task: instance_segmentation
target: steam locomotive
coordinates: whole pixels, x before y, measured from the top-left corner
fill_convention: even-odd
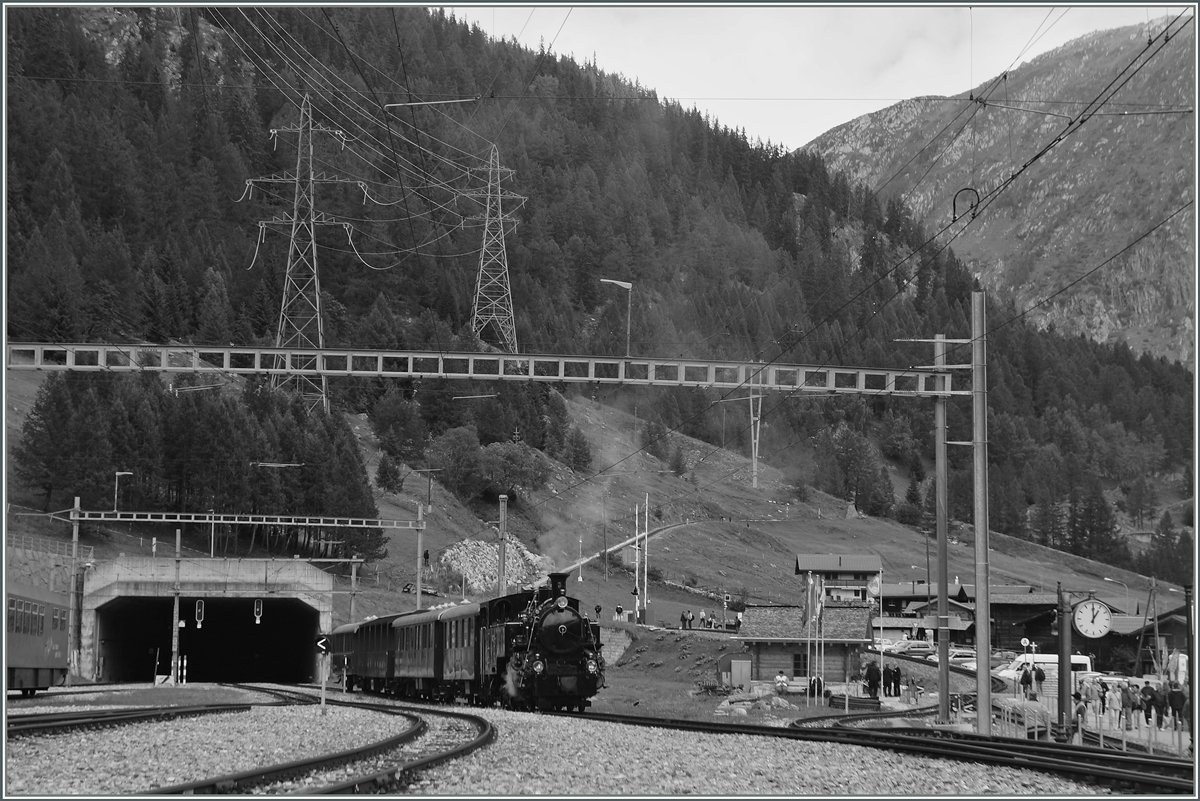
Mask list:
[[[598,623],[590,621],[580,611],[578,599],[567,597],[567,573],[551,573],[547,585],[492,599],[383,616],[338,627],[331,632],[334,671],[341,673],[345,688],[398,696],[447,702],[459,698],[477,706],[499,705],[511,709],[584,711],[597,691],[604,686],[604,667]]]

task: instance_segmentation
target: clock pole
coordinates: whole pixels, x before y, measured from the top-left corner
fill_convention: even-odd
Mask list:
[[[1072,681],[1070,652],[1071,644],[1072,611],[1060,581],[1057,585],[1058,602],[1059,654],[1058,697],[1058,711],[1059,723],[1057,740],[1066,743],[1069,737],[1067,724],[1069,719],[1071,685]]]

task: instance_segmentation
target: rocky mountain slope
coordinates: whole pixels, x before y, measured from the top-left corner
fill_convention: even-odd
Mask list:
[[[1125,340],[1133,349],[1190,363],[1194,357],[1195,229],[1195,25],[1172,23],[1170,37],[1161,36],[1169,17],[1147,24],[1094,33],[1071,42],[953,98],[918,97],[838,126],[802,148],[823,155],[832,170],[843,169],[875,191],[881,202],[902,197],[931,235],[940,232],[988,289],[1011,298],[1020,310],[1052,297],[1029,315],[1039,324],[1102,341]],[[1110,98],[1101,105],[1087,105],[1096,98]]]

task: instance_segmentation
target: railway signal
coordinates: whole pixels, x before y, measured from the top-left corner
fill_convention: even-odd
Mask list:
[[[202,624],[204,617],[204,601],[200,599],[196,600],[195,618],[198,629],[202,628]]]
[[[254,604],[254,615],[256,624],[260,624],[263,610],[262,599],[255,599]]]

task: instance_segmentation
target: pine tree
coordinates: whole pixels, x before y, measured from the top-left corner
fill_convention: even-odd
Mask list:
[[[590,444],[581,430],[577,427],[572,427],[566,443],[566,463],[577,472],[585,473],[591,471],[593,458]]]
[[[381,490],[395,494],[400,492],[403,487],[403,480],[398,467],[389,454],[384,452],[381,456],[377,469],[375,483]]]
[[[676,476],[682,476],[687,470],[686,460],[683,454],[682,447],[677,444],[672,452],[670,462],[670,468]]]
[[[73,403],[67,385],[67,378],[65,373],[51,373],[40,387],[32,408],[22,426],[21,437],[13,451],[15,473],[24,484],[41,490],[45,495],[44,511],[48,512],[54,491],[63,486],[63,476],[70,457],[68,426],[73,410]]]

